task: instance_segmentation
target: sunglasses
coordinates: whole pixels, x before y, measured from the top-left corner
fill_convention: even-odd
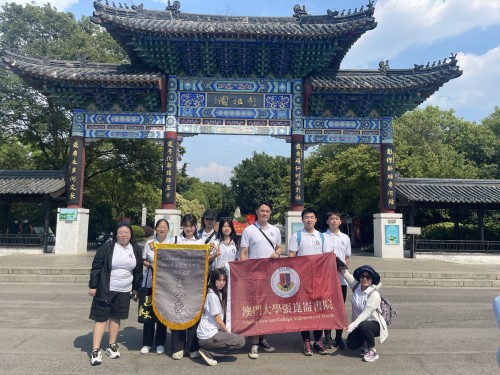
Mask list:
[[[360,277],[360,279],[372,279],[372,276],[369,274],[362,274],[358,277]]]

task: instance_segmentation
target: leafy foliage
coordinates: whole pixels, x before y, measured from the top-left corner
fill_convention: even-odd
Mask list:
[[[273,206],[274,214],[281,212],[283,208],[277,208],[278,199],[283,192],[282,179],[290,174],[290,159],[282,156],[270,156],[265,153],[259,153],[253,152],[252,157],[244,160],[235,167],[231,179],[231,188],[234,192],[236,200],[243,214],[254,212],[259,202],[264,201],[269,201]]]

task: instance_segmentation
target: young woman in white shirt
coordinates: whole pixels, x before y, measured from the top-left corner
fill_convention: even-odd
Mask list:
[[[161,219],[156,222],[155,229],[156,233],[155,237],[146,243],[143,250],[143,264],[146,268],[144,272],[142,288],[152,288],[153,265],[154,259],[154,243],[167,243],[167,235],[170,229],[168,221],[165,219]],[[149,353],[152,347],[156,345],[156,354],[164,354],[165,350],[166,334],[166,327],[154,317],[152,322],[148,323],[144,323],[143,330],[143,346],[139,353],[144,354]],[[156,336],[155,333],[155,325],[156,327]]]
[[[171,330],[171,340],[172,358],[176,360],[182,359],[185,353],[189,355],[191,359],[199,358],[199,354],[198,349],[199,349],[198,340],[196,336],[196,331],[198,323],[186,330]],[[174,236],[170,242],[180,244],[204,244],[204,241],[197,236],[197,218],[192,214],[185,214],[181,220],[182,232],[180,236]]]
[[[199,324],[197,330],[197,334],[200,346],[199,353],[206,363],[211,366],[217,365],[217,361],[213,356],[223,356],[228,351],[238,349],[243,347],[246,341],[244,337],[230,332],[224,322],[227,300],[227,276],[226,271],[222,268],[217,268],[211,273],[208,291],[206,298],[204,310]]]
[[[231,218],[222,218],[219,223],[217,236],[214,242],[214,246],[211,250],[209,258],[211,272],[218,268],[227,268],[230,261],[235,261],[237,252],[238,244],[237,238],[233,223]]]

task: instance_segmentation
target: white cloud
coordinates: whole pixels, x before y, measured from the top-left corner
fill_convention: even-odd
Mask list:
[[[215,162],[210,162],[208,165],[194,168],[192,171],[188,171],[188,175],[199,178],[201,181],[214,182],[219,182],[223,183],[228,184],[232,173],[233,167],[229,166],[222,165]]]
[[[80,0],[49,0],[51,1],[43,0],[0,0],[0,7],[7,3],[13,3],[25,5],[27,4],[31,4],[39,6],[42,6],[48,3],[53,7],[54,7],[59,11],[66,11],[72,6],[78,3]]]
[[[375,18],[378,24],[375,29],[364,34],[348,53],[342,64],[342,68],[366,68],[367,64],[393,58],[416,46],[428,46],[447,38],[457,36],[472,30],[500,24],[500,1],[495,0],[380,0],[375,4]],[[429,59],[438,58],[446,56],[425,56]],[[447,55],[450,51],[443,52]]]
[[[498,93],[498,88],[500,85],[500,44],[483,55],[463,54],[458,54],[458,64],[463,71],[463,75],[459,78],[447,83],[436,93],[424,103],[436,105],[443,109],[455,109],[458,115],[464,117],[468,120],[474,120],[468,116],[464,116],[464,113],[478,113],[483,117],[492,113],[495,105],[499,107],[500,103]]]

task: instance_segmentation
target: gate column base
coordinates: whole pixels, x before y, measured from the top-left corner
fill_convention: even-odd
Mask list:
[[[63,255],[86,254],[87,252],[88,231],[89,219],[89,209],[81,208],[76,208],[77,211],[76,220],[72,221],[61,220],[60,215],[60,208],[58,208],[57,219],[56,237],[54,251],[55,255]]]
[[[377,214],[374,214],[374,256],[382,258],[404,258],[403,237],[403,222],[401,213],[381,213]]]
[[[293,233],[301,229],[302,229],[303,225],[301,217],[301,211],[287,211],[285,214],[285,243],[281,245],[286,249],[286,253],[288,256],[288,242]]]

